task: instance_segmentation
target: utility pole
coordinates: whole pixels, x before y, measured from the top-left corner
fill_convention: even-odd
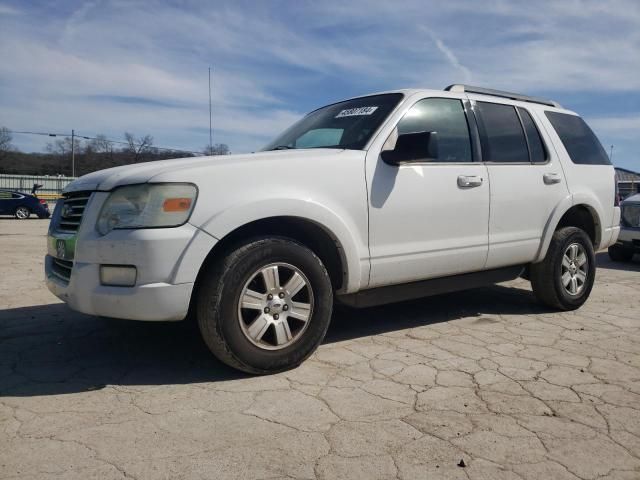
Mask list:
[[[75,134],[74,129],[72,129],[71,142],[72,165],[72,177],[75,177],[75,139],[74,141]]]
[[[210,66],[208,70],[209,74],[209,135],[210,139],[209,146],[209,154],[212,155],[213,153],[213,141],[212,118],[212,107],[211,84],[211,68]]]

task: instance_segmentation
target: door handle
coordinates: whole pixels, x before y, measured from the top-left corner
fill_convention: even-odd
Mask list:
[[[562,180],[560,174],[553,172],[549,172],[551,173],[545,173],[543,176],[543,180],[546,185],[559,184]]]
[[[476,176],[459,175],[457,179],[457,183],[460,188],[471,188],[478,187],[482,185],[483,181],[482,177]]]

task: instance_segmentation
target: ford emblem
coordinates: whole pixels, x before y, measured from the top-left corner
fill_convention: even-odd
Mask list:
[[[66,252],[66,248],[65,241],[60,239],[56,241],[56,251],[58,258],[63,259],[65,258]]]

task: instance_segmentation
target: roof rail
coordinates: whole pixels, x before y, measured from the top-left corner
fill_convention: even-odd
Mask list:
[[[474,86],[459,84],[453,84],[445,88],[444,91],[474,93],[505,98],[521,101],[542,104],[558,108],[562,108],[560,104],[554,101],[520,94]]]

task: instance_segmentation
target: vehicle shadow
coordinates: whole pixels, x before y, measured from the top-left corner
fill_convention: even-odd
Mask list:
[[[607,252],[600,252],[596,254],[596,261],[598,268],[626,271],[640,272],[640,255],[634,255],[631,261],[625,262],[615,262],[610,259]]]
[[[227,381],[248,377],[216,361],[202,341],[195,325],[190,322],[162,323],[125,321],[88,316],[71,311],[64,303],[0,310],[0,396],[33,396],[62,394],[99,389],[107,385],[156,385]],[[537,304],[529,290],[503,286],[494,286],[397,304],[358,310],[338,306],[324,344],[332,343],[464,318],[483,315],[478,321],[492,322],[490,314],[528,314],[544,312],[544,308]]]

